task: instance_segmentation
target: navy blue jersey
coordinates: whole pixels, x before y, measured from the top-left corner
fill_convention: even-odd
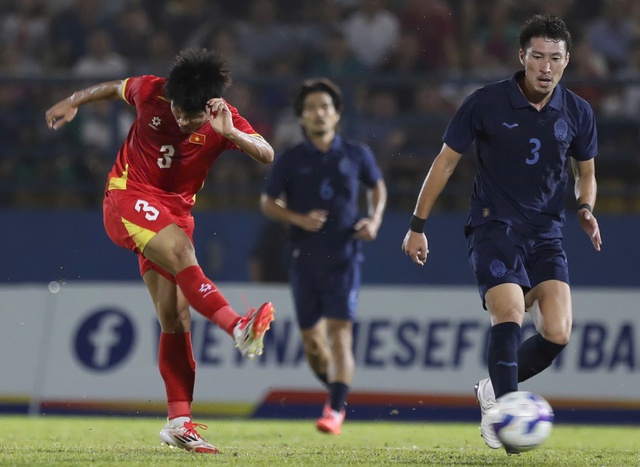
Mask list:
[[[519,232],[541,238],[562,238],[561,230],[564,223],[564,198],[570,170],[569,156],[581,161],[592,159],[597,155],[597,134],[594,114],[588,103],[558,83],[550,100],[541,111],[537,111],[527,100],[517,84],[517,79],[524,76],[521,70],[510,79],[491,84],[476,91],[467,98],[449,124],[443,136],[444,142],[456,152],[463,153],[475,139],[477,158],[477,169],[467,226],[475,226],[494,220],[506,223]]]
[[[347,141],[337,135],[329,151],[325,154],[318,150],[310,141],[306,140],[277,157],[267,178],[263,192],[274,199],[283,195],[289,209],[296,212],[305,213],[314,209],[328,210],[328,216],[323,228],[317,232],[308,232],[295,226],[291,226],[291,240],[294,260],[299,264],[327,265],[336,264],[345,260],[360,260],[362,255],[361,250],[361,241],[352,239],[354,232],[353,228],[359,217],[359,193],[361,184],[372,189],[382,177],[381,171],[375,160],[373,153],[367,146]]]

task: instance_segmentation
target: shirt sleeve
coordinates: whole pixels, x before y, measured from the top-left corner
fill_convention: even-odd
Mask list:
[[[475,138],[476,116],[475,108],[478,96],[477,90],[466,98],[448,125],[443,136],[443,140],[446,145],[461,155],[471,145]]]
[[[578,133],[571,143],[570,148],[570,155],[577,160],[583,161],[593,159],[597,154],[598,149],[597,140],[597,128],[594,114],[590,106],[585,103],[585,107],[581,113],[579,125],[580,133]]]
[[[382,172],[378,165],[372,150],[366,145],[361,145],[362,153],[362,159],[363,163],[361,168],[360,179],[363,184],[369,187],[373,187],[382,177]]]
[[[126,102],[130,105],[138,107],[141,97],[142,92],[141,91],[144,86],[145,82],[145,76],[138,76],[136,77],[131,77],[126,79],[122,90],[122,94]]]

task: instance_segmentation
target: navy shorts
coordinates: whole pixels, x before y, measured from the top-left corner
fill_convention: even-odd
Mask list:
[[[360,262],[348,262],[326,267],[298,266],[294,263],[290,269],[290,279],[298,323],[302,330],[312,328],[321,318],[329,318],[354,321],[356,313],[360,283]]]
[[[520,285],[525,293],[529,290],[542,282],[555,279],[569,284],[569,276],[567,258],[562,246],[561,239],[529,238],[517,232],[508,225],[501,222],[489,222],[479,226],[467,229],[467,236],[468,258],[475,275],[479,291],[484,304],[486,291],[491,288],[504,283],[514,283]]]

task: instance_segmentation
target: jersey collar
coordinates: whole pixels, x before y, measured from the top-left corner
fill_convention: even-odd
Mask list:
[[[332,142],[329,152],[336,150],[340,147],[342,143],[342,139],[340,135],[336,133]],[[320,152],[313,144],[309,138],[305,136],[304,141],[304,143],[307,148],[308,149],[313,151]]]
[[[530,106],[530,104],[522,92],[518,84],[518,79],[524,76],[524,70],[520,70],[511,77],[508,83],[508,95],[513,108],[525,108]],[[562,108],[563,96],[564,91],[561,85],[558,83],[549,101],[546,106],[559,110]]]

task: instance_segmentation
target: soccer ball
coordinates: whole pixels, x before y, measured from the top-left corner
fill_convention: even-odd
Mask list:
[[[531,392],[525,391],[515,391],[507,394],[497,399],[497,404],[487,412],[487,414],[496,434],[508,452],[513,453],[525,452],[536,447],[545,441],[551,433],[554,416],[551,406],[545,399]]]

